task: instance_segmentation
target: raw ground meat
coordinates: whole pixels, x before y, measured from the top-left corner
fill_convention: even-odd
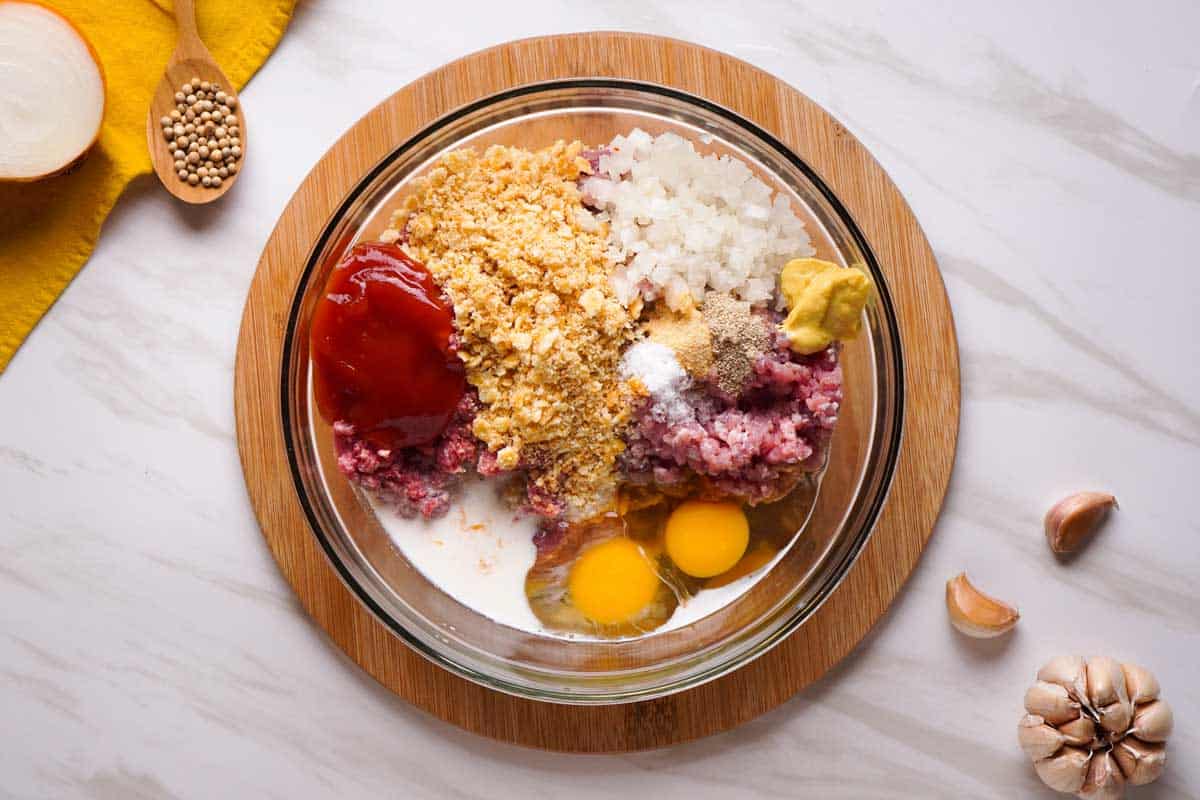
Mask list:
[[[463,395],[450,424],[430,446],[406,448],[398,451],[378,447],[357,434],[347,422],[336,422],[333,427],[339,468],[347,477],[391,503],[402,516],[433,518],[441,516],[449,509],[452,490],[476,459],[482,461],[487,452],[471,432],[471,424],[480,406],[475,393],[470,391]]]
[[[420,515],[430,520],[444,515],[450,507],[455,488],[471,468],[484,477],[498,476],[506,472],[499,468],[495,456],[472,434],[472,423],[481,405],[472,389],[464,395],[450,423],[434,443],[426,447],[407,448],[397,451],[380,448],[356,433],[350,423],[338,422],[333,425],[339,470],[350,479],[394,506],[403,517],[410,518]],[[555,521],[563,515],[566,506],[562,500],[529,482],[523,509]]]
[[[786,491],[800,473],[814,471],[822,467],[842,398],[842,379],[836,344],[814,355],[794,354],[784,333],[777,331],[772,350],[759,358],[749,381],[737,399],[723,393],[708,381],[700,382],[683,394],[692,413],[684,420],[668,422],[666,411],[649,398],[636,410],[620,466],[633,484],[654,484],[664,488],[689,486],[699,480],[711,494],[740,498],[752,504],[772,499]]]

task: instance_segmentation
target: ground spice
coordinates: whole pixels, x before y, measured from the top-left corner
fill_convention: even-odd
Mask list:
[[[698,310],[690,308],[682,312],[675,312],[660,303],[650,315],[643,328],[649,340],[663,344],[674,352],[681,366],[694,378],[703,378],[708,374],[713,365],[713,351],[711,337],[708,327]]]
[[[717,385],[723,391],[731,395],[738,395],[753,371],[755,362],[768,349],[770,342],[770,332],[764,320],[758,315],[751,313],[750,303],[738,300],[729,294],[710,292],[706,297],[700,311],[711,332],[713,356],[713,371]]]

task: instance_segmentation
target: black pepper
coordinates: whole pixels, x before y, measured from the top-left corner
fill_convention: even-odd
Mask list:
[[[713,380],[722,391],[735,396],[739,394],[753,371],[756,361],[769,348],[770,332],[762,317],[751,313],[751,307],[749,302],[739,300],[728,294],[711,292],[706,295],[701,308],[701,312],[711,332],[713,352]]]

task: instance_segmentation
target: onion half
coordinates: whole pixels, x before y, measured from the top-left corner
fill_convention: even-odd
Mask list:
[[[0,0],[0,182],[34,181],[64,172],[82,160],[99,136],[105,108],[105,77],[94,49],[80,31],[62,15],[39,4],[22,0]]]

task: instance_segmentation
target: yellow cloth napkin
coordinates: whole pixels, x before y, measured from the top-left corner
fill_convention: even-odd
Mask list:
[[[60,12],[84,32],[100,56],[107,83],[107,108],[100,139],[81,166],[69,174],[34,183],[0,185],[0,372],[6,367],[19,345],[91,255],[103,221],[131,179],[152,170],[146,142],[146,121],[150,100],[174,47],[176,31],[170,0],[41,0],[44,4]],[[262,64],[283,35],[296,0],[196,0],[198,33],[226,74],[240,89]],[[252,107],[245,109],[252,126],[254,113]]]

